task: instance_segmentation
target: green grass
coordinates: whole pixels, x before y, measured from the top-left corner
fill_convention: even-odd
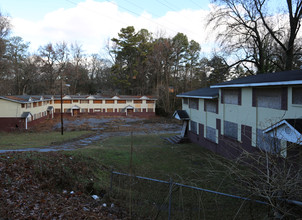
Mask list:
[[[132,172],[137,175],[169,181],[171,179],[176,182],[231,194],[239,195],[243,193],[236,187],[234,178],[226,165],[231,162],[197,145],[192,143],[175,145],[168,143],[162,137],[172,135],[147,135],[121,136],[111,137],[81,149],[73,151],[63,152],[67,157],[72,156],[79,164],[83,163],[93,174],[95,178],[92,184],[93,192],[109,191],[111,169],[125,173],[130,173],[131,145],[133,150],[132,159]],[[235,219],[258,219],[263,219],[267,211],[265,206],[208,193],[174,186],[173,190],[172,211],[172,219]],[[114,175],[113,180],[113,190],[105,194],[112,200],[130,210],[130,204],[133,211],[133,219],[167,219],[167,210],[169,185]],[[63,136],[58,132],[42,133],[0,133],[0,149],[13,149],[29,147],[37,147],[49,145],[54,142],[64,142],[90,133],[86,131],[65,132]],[[86,180],[81,180],[84,186]]]
[[[213,158],[220,160],[226,160],[218,156],[201,147],[198,145],[189,143],[176,145],[170,144],[161,137],[166,135],[138,135],[133,137],[132,171],[137,175],[141,175],[168,180],[171,177],[176,180],[187,179],[198,179],[200,175],[208,175],[211,170],[211,175],[215,172],[220,177],[217,177],[217,182],[221,182],[221,173],[227,174],[225,168],[218,163],[214,163]],[[94,158],[96,160],[100,163],[117,171],[128,173],[130,172],[131,136],[126,137],[113,137],[87,148],[71,152],[71,154],[79,154]],[[213,184],[211,188],[215,188]],[[172,136],[169,134],[165,136]]]
[[[240,191],[234,186],[234,178],[224,164],[230,163],[227,160],[212,153],[198,145],[194,144],[183,144],[175,145],[167,143],[160,135],[134,135],[132,141],[130,137],[113,137],[87,148],[66,153],[74,156],[79,155],[83,158],[89,158],[99,164],[105,165],[108,169],[128,173],[130,172],[131,141],[133,144],[132,170],[135,175],[159,179],[169,181],[170,177],[175,182],[191,185],[222,192],[239,195]],[[265,206],[225,197],[203,192],[178,187],[174,187],[173,200],[174,214],[173,219],[227,219],[232,218],[237,214],[237,218],[244,219],[263,218],[267,211]],[[155,218],[158,214],[160,219],[166,219],[167,215],[167,203],[168,185],[156,183],[148,181],[135,179],[132,180],[127,177],[119,176],[114,176],[113,180],[114,188],[114,197],[118,197],[125,206],[129,207],[129,190],[131,191],[133,203],[133,211],[139,215]],[[109,186],[110,178],[110,174],[106,175],[102,171],[100,179],[102,187]],[[164,204],[160,209],[157,204]]]
[[[0,133],[0,149],[2,150],[11,149],[34,148],[46,146],[50,145],[55,143],[56,144],[64,142],[81,137],[82,136],[87,135],[92,132],[86,131],[72,131],[70,132],[64,132],[64,136],[63,134],[62,136],[60,132],[38,132],[32,133],[34,132],[24,133]]]

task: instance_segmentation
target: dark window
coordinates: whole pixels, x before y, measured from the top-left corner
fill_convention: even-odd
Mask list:
[[[278,88],[260,88],[256,89],[255,90],[254,94],[255,96],[256,106],[259,107],[269,108],[276,109],[282,109],[282,89]]]
[[[211,100],[205,99],[204,102],[204,110],[208,112],[218,113],[218,101],[217,99],[213,100]]]
[[[190,121],[190,131],[196,134],[197,134],[197,123],[194,121]]]
[[[302,104],[302,87],[293,87],[292,90],[292,104]]]
[[[214,142],[216,142],[216,129],[212,128],[213,127],[206,126],[206,138]]]
[[[189,99],[189,108],[190,108],[198,110],[198,107],[199,99]]]
[[[184,98],[183,101],[183,103],[187,105],[188,103],[188,98]]]
[[[222,103],[226,104],[230,104],[241,105],[241,89],[223,89],[222,92]]]
[[[233,138],[237,140],[238,138],[238,124],[236,123],[231,122],[227,121],[224,121],[224,135],[228,137]]]

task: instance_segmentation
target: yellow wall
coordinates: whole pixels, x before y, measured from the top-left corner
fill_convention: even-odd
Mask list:
[[[12,117],[20,117],[22,113],[21,108],[21,104],[19,103],[14,102],[1,99],[0,100],[0,109],[1,117],[7,117],[5,118]]]
[[[252,127],[252,145],[255,146],[256,144],[256,133],[257,129],[265,129],[278,122],[284,119],[291,118],[302,118],[302,105],[292,105],[292,87],[288,87],[288,110],[280,110],[268,108],[258,107],[252,107],[252,88],[242,88],[241,93],[242,100],[241,101],[241,105],[225,104],[221,104],[221,91],[220,89],[219,102],[219,114],[208,112],[204,112],[204,99],[199,99],[199,110],[191,109],[188,107],[190,106],[183,103],[183,110],[186,110],[190,117],[190,119],[198,123],[204,124],[205,129],[207,125],[213,128],[216,128],[216,119],[221,119],[221,131],[223,135],[224,129],[224,120],[236,123],[238,124],[238,141],[241,141],[241,125],[246,125]],[[206,137],[206,128],[204,134]]]

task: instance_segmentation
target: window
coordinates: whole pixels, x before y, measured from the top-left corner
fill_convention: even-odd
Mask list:
[[[134,103],[137,104],[142,104],[142,100],[134,100]]]
[[[217,99],[213,100],[205,99],[204,102],[204,111],[208,112],[212,112],[217,114],[218,112],[218,101]]]
[[[117,103],[120,104],[126,104],[126,100],[117,100]]]
[[[21,108],[25,108],[25,104],[21,104]]]
[[[241,105],[241,89],[223,89],[222,91],[222,95],[221,102],[225,104],[228,104]]]
[[[278,109],[282,109],[282,89],[278,88],[259,88],[253,90],[253,94],[254,106],[266,108]]]
[[[33,104],[33,107],[37,107],[37,103],[35,101]]]
[[[113,112],[113,108],[107,108],[107,112]]]
[[[62,102],[59,100],[54,100],[54,104],[60,104]]]
[[[190,131],[196,134],[197,134],[197,122],[194,121],[190,121]]]
[[[27,103],[26,106],[26,108],[31,108],[31,103]]]
[[[210,140],[211,141],[216,143],[216,129],[208,126],[206,126],[206,138]]]
[[[93,100],[93,104],[102,104],[102,100]]]
[[[141,112],[141,109],[139,108],[135,108],[135,112]]]
[[[146,100],[146,103],[149,104],[154,104],[156,102],[153,100]]]
[[[227,121],[224,121],[224,135],[228,137],[233,138],[237,140],[238,138],[238,124],[236,123],[231,122]]]
[[[189,108],[190,108],[198,110],[199,108],[198,107],[199,99],[189,99]]]
[[[73,100],[73,103],[78,103],[79,100]]]
[[[38,102],[38,106],[42,106],[42,102]]]
[[[63,103],[66,104],[71,104],[73,102],[70,100],[63,100]]]
[[[83,104],[89,104],[89,100],[80,100],[80,103]]]
[[[88,111],[88,109],[86,108],[82,108],[81,111],[83,113],[87,113]],[[82,101],[82,100],[81,99],[81,101]]]
[[[187,105],[188,103],[188,98],[184,98],[183,101],[183,103]]]
[[[105,100],[105,103],[108,104],[114,104],[114,100]]]
[[[302,102],[302,87],[293,87],[292,90],[292,104],[300,104],[301,106]]]

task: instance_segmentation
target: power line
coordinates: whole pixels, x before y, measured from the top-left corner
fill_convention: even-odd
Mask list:
[[[134,12],[131,10],[130,10],[127,8],[120,5],[116,5],[115,3],[111,2],[109,2],[131,13],[138,16],[139,17],[145,18],[144,19],[156,24],[166,29],[168,29],[176,33],[179,31],[174,31],[176,30],[170,28],[170,27],[165,26],[159,23],[144,16],[137,14],[139,13]]]
[[[152,15],[155,15],[151,13],[147,11],[142,7],[128,0],[123,0],[129,3],[142,10],[143,10]],[[180,25],[178,25],[176,24],[169,21],[168,21],[169,23],[176,27]],[[190,33],[195,35],[198,36],[198,34],[196,33],[194,33],[187,29],[188,33],[189,31]],[[156,24],[158,24],[164,27],[165,28],[167,28],[167,26],[165,26],[156,22]],[[176,33],[180,32],[178,31],[172,30],[175,32]],[[154,23],[154,21],[152,20],[150,21]],[[161,17],[160,16],[156,15],[157,17]],[[169,28],[171,30],[173,29]],[[149,18],[148,20],[150,20]]]
[[[180,32],[176,30],[150,19],[131,10],[126,7],[122,6],[112,2],[108,2],[131,13],[135,15],[151,22],[165,29],[167,29],[175,33],[176,34]],[[124,21],[120,19],[116,19],[116,17],[114,17],[106,15],[101,15],[113,20],[114,20],[117,22],[122,23],[126,25],[130,25]],[[128,0],[123,0],[143,10],[145,10],[141,6],[135,5],[137,4],[131,2]],[[84,7],[82,6],[84,9],[100,15],[100,13],[94,10],[89,9],[91,8]],[[191,31],[186,28],[184,29],[188,30],[186,31],[196,36],[196,37],[200,37],[199,36],[198,34]],[[75,2],[71,0],[64,0],[72,4],[77,6],[78,4]],[[179,26],[170,22],[173,26],[178,27],[180,27]],[[160,4],[161,2],[157,0]],[[148,12],[148,13],[152,15],[152,14]],[[172,9],[171,7],[170,9]]]
[[[203,9],[203,7],[199,5],[199,4],[192,0],[190,0],[191,2],[201,9]]]
[[[106,15],[102,14],[102,16],[107,17],[107,18],[115,20],[116,22],[123,23],[126,25],[128,24],[122,20],[118,19],[115,18],[117,17],[113,17]],[[89,9],[91,8],[84,7],[82,6],[85,10],[90,11],[98,15],[100,15],[100,13],[94,10]],[[77,3],[71,0],[64,0],[76,6],[78,5]]]

